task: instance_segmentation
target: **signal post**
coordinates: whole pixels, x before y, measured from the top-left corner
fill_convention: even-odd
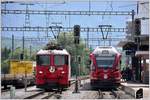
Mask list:
[[[74,28],[74,41],[76,49],[76,53],[75,60],[77,66],[76,67],[76,75],[75,88],[73,92],[74,93],[80,93],[78,87],[78,79],[77,72],[79,72],[78,69],[79,66],[78,61],[78,56],[77,51],[80,37],[80,26],[79,25],[75,25]]]

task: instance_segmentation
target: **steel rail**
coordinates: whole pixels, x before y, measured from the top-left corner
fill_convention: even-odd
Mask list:
[[[24,98],[25,99],[31,99],[36,97],[41,94],[44,94],[45,92],[46,91],[42,91],[37,93]]]
[[[98,95],[99,95],[98,99],[103,99],[103,93],[99,88],[98,91]]]
[[[52,93],[48,93],[48,95],[40,99],[48,99],[54,95],[55,94],[57,93],[53,92]]]
[[[113,94],[116,99],[119,99],[120,98],[118,94],[113,90],[111,90],[112,95]]]

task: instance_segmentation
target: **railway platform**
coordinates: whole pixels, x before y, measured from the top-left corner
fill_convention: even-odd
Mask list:
[[[149,84],[145,84],[137,82],[130,81],[128,82],[121,83],[121,87],[123,90],[131,95],[136,98],[137,91],[140,89],[143,89],[143,97],[144,99],[148,99],[150,96],[150,91]]]

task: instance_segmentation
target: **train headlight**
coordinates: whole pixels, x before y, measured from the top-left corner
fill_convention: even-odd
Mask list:
[[[44,71],[39,71],[40,74],[44,73],[42,72]]]
[[[107,79],[108,78],[107,74],[104,74],[104,79]]]
[[[64,74],[66,72],[63,71],[60,73]]]

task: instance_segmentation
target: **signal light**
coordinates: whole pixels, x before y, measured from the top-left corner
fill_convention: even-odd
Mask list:
[[[134,29],[135,35],[140,35],[141,33],[141,20],[139,19],[135,19],[134,24]]]
[[[79,44],[80,34],[80,26],[79,25],[75,25],[74,28],[74,42],[75,44]]]

